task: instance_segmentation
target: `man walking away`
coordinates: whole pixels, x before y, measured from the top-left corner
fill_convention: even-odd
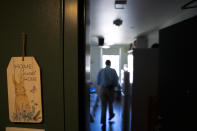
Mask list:
[[[119,85],[118,82],[118,77],[116,72],[115,69],[110,68],[111,64],[111,62],[110,60],[106,60],[105,65],[106,63],[106,67],[100,70],[97,75],[97,84],[99,87],[100,88],[99,93],[101,101],[102,106],[101,117],[101,122],[103,125],[104,127],[106,124],[106,115],[107,105],[109,105],[109,120],[111,120],[115,115],[113,111],[113,102],[114,88]]]

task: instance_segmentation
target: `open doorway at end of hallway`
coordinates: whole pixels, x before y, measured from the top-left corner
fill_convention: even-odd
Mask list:
[[[131,117],[132,113],[131,108],[131,95],[125,93],[124,86],[125,79],[124,77],[125,73],[124,73],[126,70],[131,73],[130,75],[130,79],[133,79],[133,55],[126,52],[125,51],[125,55],[122,55],[124,52],[118,51],[122,49],[117,49],[117,52],[110,53],[106,52],[102,52],[102,50],[101,49],[96,47],[92,47],[92,54],[90,53],[92,61],[91,64],[91,70],[92,77],[91,81],[89,98],[90,102],[90,118],[89,127],[90,131],[105,131],[103,130],[110,131],[131,131]],[[101,120],[101,116],[102,108],[101,101],[99,95],[98,87],[93,79],[101,68],[105,68],[105,64],[106,60],[110,60],[111,62],[111,68],[115,69],[119,78],[119,87],[115,87],[113,91],[114,93],[114,97],[113,108],[115,115],[112,120],[108,120],[110,116],[109,115],[109,107],[107,107],[106,118],[106,127],[102,128]],[[127,69],[125,70],[124,68],[126,64]],[[131,86],[132,84],[133,83],[128,84]],[[131,91],[126,90],[129,92]],[[127,87],[130,88],[132,87]]]
[[[120,67],[119,69],[120,61],[120,56],[118,55],[102,55],[102,68],[105,68],[105,62],[106,60],[110,60],[111,62],[111,68],[115,69],[117,73],[118,77],[119,75],[120,77],[119,72]]]

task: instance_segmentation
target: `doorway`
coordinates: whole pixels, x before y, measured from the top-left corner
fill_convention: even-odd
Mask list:
[[[130,131],[131,129],[131,105],[130,96],[125,94],[123,90],[124,86],[124,77],[125,65],[131,64],[134,62],[127,62],[131,60],[132,60],[129,55],[132,55],[127,51],[129,51],[129,47],[128,45],[112,46],[108,49],[104,49],[96,45],[90,45],[90,74],[89,101],[90,99],[89,108],[90,113],[89,130],[92,131],[103,131],[101,122],[100,124],[101,116],[101,103],[99,95],[97,91],[98,87],[96,84],[96,80],[97,74],[98,73],[100,69],[105,68],[105,64],[106,60],[110,60],[111,62],[111,68],[115,69],[119,78],[119,86],[114,88],[114,101],[113,105],[115,116],[112,120],[108,120],[109,116],[109,112],[107,109],[106,116],[107,114],[106,122],[106,126],[105,130],[114,131]],[[129,68],[133,68],[133,65],[129,65]],[[130,72],[134,69],[129,69]],[[123,74],[119,73],[123,71]],[[128,71],[128,67],[126,70]],[[122,78],[122,83],[121,81]]]
[[[118,55],[102,55],[102,68],[105,68],[105,62],[106,60],[110,60],[111,62],[111,68],[115,69],[117,73],[118,76],[120,76],[119,73],[120,67],[119,69],[120,61],[120,56]]]

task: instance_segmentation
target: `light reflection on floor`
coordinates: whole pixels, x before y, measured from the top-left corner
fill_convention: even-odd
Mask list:
[[[90,131],[130,131],[130,118],[132,117],[129,117],[130,116],[130,111],[128,110],[126,110],[126,116],[129,116],[125,119],[124,117],[124,124],[123,124],[122,124],[123,120],[123,106],[125,101],[124,100],[125,96],[124,98],[121,94],[118,94],[118,97],[117,95],[113,105],[114,109],[115,117],[111,120],[110,121],[108,120],[109,116],[109,111],[107,110],[106,127],[105,129],[102,129],[102,124],[100,124],[101,114],[101,104],[99,100],[98,105],[98,106],[95,111],[94,120],[94,122],[91,122],[90,125]],[[93,104],[96,100],[94,95],[93,99],[91,99],[90,104],[93,105],[95,104]],[[124,125],[124,127],[122,126],[123,125]]]

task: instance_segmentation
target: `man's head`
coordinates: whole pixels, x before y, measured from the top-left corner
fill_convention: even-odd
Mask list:
[[[111,66],[111,61],[110,60],[106,60],[105,64],[107,65],[105,66]]]
[[[159,44],[158,43],[154,43],[151,47],[152,48],[159,48]]]

